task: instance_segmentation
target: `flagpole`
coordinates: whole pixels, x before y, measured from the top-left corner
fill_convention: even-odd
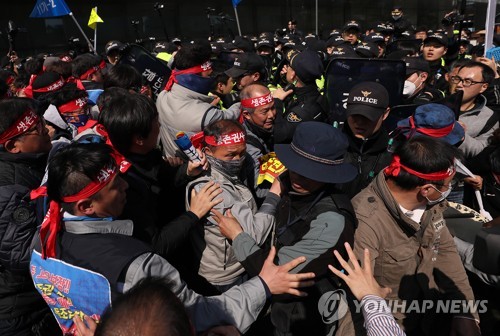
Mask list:
[[[315,3],[315,30],[316,36],[320,36],[318,34],[318,0],[316,0]]]
[[[96,24],[95,23],[94,36],[94,51],[98,50],[97,49],[97,29],[98,25]],[[96,5],[95,10],[96,15],[98,9]]]
[[[77,21],[72,12],[70,12],[69,15],[73,20],[88,44],[90,51],[97,55],[97,54],[92,44]]]
[[[237,25],[239,35],[242,36],[239,20],[239,18],[237,10],[237,6],[233,6],[235,13]]]
[[[485,46],[484,50],[485,52],[490,49],[493,45],[493,38],[495,26],[496,6],[496,1],[490,0],[488,0],[487,11],[485,27],[486,32],[485,37]],[[497,61],[499,60],[494,60]]]

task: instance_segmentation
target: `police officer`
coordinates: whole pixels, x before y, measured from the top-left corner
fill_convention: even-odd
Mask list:
[[[295,129],[300,122],[305,121],[330,121],[328,116],[329,110],[328,103],[326,99],[319,91],[315,81],[321,77],[324,71],[323,64],[318,54],[313,51],[307,50],[300,52],[291,49],[285,56],[288,60],[289,65],[285,67],[287,85],[284,89],[280,88],[272,92],[276,100],[277,114],[275,124],[274,133],[275,143],[290,143],[292,139]]]
[[[430,68],[428,62],[421,58],[415,57],[406,57],[402,59],[406,64],[406,78],[403,92],[404,104],[423,104],[437,101],[444,98],[444,93],[429,86],[428,83],[430,79]]]

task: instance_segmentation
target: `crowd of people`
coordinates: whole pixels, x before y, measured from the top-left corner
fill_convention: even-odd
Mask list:
[[[500,74],[494,57],[487,57],[480,33],[475,39],[448,13],[438,30],[412,26],[400,7],[394,7],[390,19],[364,29],[353,19],[324,38],[298,30],[296,19],[289,20],[286,28],[251,36],[184,42],[178,39],[157,43],[149,61],[169,66],[160,93],[148,81],[149,73],[124,61],[132,45],[109,40],[102,55],[69,51],[23,57],[11,51],[3,61],[0,76],[0,335],[306,335],[494,335],[498,329],[497,296],[500,277],[499,249],[497,245],[474,245],[479,232],[493,235],[500,212]],[[341,117],[329,96],[331,61],[361,59],[374,64],[404,65],[404,75],[392,79],[399,89],[395,94],[378,80],[367,80],[362,71],[349,87]],[[435,310],[442,303],[451,303],[453,309]],[[481,260],[494,260],[487,268]],[[485,301],[486,309],[476,309]]]

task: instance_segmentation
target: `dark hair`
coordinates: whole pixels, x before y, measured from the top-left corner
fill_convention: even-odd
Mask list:
[[[474,46],[470,49],[469,54],[473,56],[475,55],[479,57],[483,56],[485,52],[485,48],[484,45],[481,44],[479,45]]]
[[[220,73],[219,73],[214,76],[215,82],[215,86],[217,86],[217,84],[221,83],[225,85],[226,85],[230,77],[226,74],[227,73],[222,72]]]
[[[95,332],[95,336],[124,336],[128,335],[159,336],[193,336],[193,330],[187,313],[183,305],[170,288],[171,287],[163,278],[145,278],[123,295],[113,302],[112,309],[108,308],[104,314]]]
[[[500,128],[497,128],[488,139],[488,144],[491,145],[496,146],[500,145]]]
[[[423,26],[419,26],[415,29],[415,33],[419,32],[423,32],[422,31],[427,33],[429,29],[428,28],[427,26],[421,25]]]
[[[445,142],[440,139],[428,137],[415,137],[406,141],[399,145],[394,154],[400,156],[400,163],[420,173],[431,173],[445,170],[454,165],[454,159],[461,159],[461,153],[457,148]],[[407,190],[412,190],[419,186],[431,183],[437,183],[441,181],[426,180],[410,174],[401,168],[399,176],[387,176],[392,180],[401,188]]]
[[[483,76],[483,81],[487,83],[489,85],[491,84],[495,76],[494,71],[488,66],[480,62],[472,61],[471,62],[464,65],[459,69],[459,71],[464,68],[470,68],[477,67],[481,68],[482,78]]]
[[[212,50],[211,46],[208,41],[203,40],[198,42],[194,44],[184,46],[178,51],[174,57],[174,62],[173,67],[177,69],[182,70],[190,68],[204,63],[209,60],[211,56]]]
[[[106,128],[113,146],[122,154],[128,154],[135,134],[145,138],[150,134],[154,120],[158,117],[158,112],[154,103],[149,97],[142,95],[129,93],[128,90],[115,88],[112,91],[107,93],[107,97],[102,103],[102,108],[99,117],[99,122]],[[111,88],[105,91],[111,90]]]
[[[68,83],[63,86],[63,88],[48,95],[46,97],[47,102],[56,106],[56,107],[61,105],[72,100],[80,98],[87,97],[88,95],[87,91],[79,88],[77,86],[75,83]]]
[[[246,134],[242,124],[234,120],[222,119],[223,120],[218,120],[211,123],[204,128],[204,136],[213,136],[217,138],[224,134],[232,132],[242,131]],[[212,147],[214,146],[209,145],[204,142],[202,146]]]
[[[59,73],[51,71],[45,71],[39,75],[33,80],[32,85],[33,90],[42,88],[50,85],[56,82],[61,80],[61,76]],[[33,91],[33,98],[39,100],[44,100],[47,96],[52,94],[55,91],[49,92],[37,92]],[[61,86],[58,90],[59,90],[63,87]]]
[[[0,100],[0,134],[5,132],[16,120],[20,118],[22,114],[26,112],[29,108],[33,110],[39,114],[38,104],[34,100],[27,98],[22,98],[14,97],[9,99]]]
[[[491,171],[497,174],[500,174],[500,148],[497,148],[491,153],[489,157],[491,169]]]
[[[59,73],[62,77],[66,79],[69,78],[72,74],[72,65],[70,62],[66,62],[61,60],[57,60],[52,63],[46,66],[45,71],[51,71]]]
[[[84,144],[76,142],[66,146],[59,150],[49,162],[48,167],[47,193],[50,199],[61,203],[62,208],[69,213],[73,213],[73,203],[70,204],[62,202],[63,197],[76,194],[89,184],[89,182],[96,179],[101,169],[106,166],[117,166],[111,155],[112,151],[111,147],[103,143],[86,143]]]
[[[126,64],[117,64],[110,68],[107,73],[104,77],[103,88],[105,89],[111,87],[118,87],[126,89],[134,88],[135,91],[138,91],[142,85],[142,77],[140,73],[135,68],[130,65]]]
[[[39,54],[34,57],[27,59],[27,60],[24,67],[29,75],[35,74],[39,74],[43,69],[43,64],[45,60],[45,54]]]
[[[83,54],[78,56],[71,62],[72,66],[72,75],[78,78],[87,71],[93,67],[99,65],[101,61],[101,58],[97,56],[90,54],[86,53],[88,54]]]
[[[469,64],[473,62],[472,60],[464,58],[460,58],[462,59],[458,59],[451,63],[450,68],[449,66],[450,72],[454,69],[458,67],[458,68],[462,68],[464,66]]]

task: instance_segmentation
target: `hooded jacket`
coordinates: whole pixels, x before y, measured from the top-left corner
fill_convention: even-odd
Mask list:
[[[232,177],[217,169],[212,165],[208,173],[189,183],[186,189],[186,207],[189,208],[189,198],[192,187],[198,192],[208,181],[214,181],[220,184],[223,193],[217,197],[224,200],[213,208],[224,214],[229,208],[232,214],[242,226],[243,230],[247,233],[256,241],[258,245],[263,244],[266,239],[274,228],[275,220],[274,212],[280,197],[270,192],[259,209],[251,192],[237,177]],[[199,262],[199,274],[208,280],[212,284],[221,286],[231,284],[245,271],[242,265],[237,261],[232,248],[227,240],[221,233],[215,221],[209,217],[202,220],[197,229],[193,231],[192,240],[196,257]]]
[[[476,99],[476,104],[470,111],[460,112],[459,121],[463,122],[466,126],[465,139],[459,147],[463,152],[466,158],[469,158],[478,154],[488,145],[488,139],[493,133],[495,129],[499,126],[498,122],[499,118],[492,109],[486,106],[487,101],[483,95],[479,95]]]
[[[159,114],[159,120],[161,125],[160,132],[161,141],[164,155],[168,157],[178,156],[185,157],[185,155],[177,146],[174,141],[178,132],[183,131],[189,136],[201,131],[211,122],[223,119],[228,119],[237,120],[240,114],[240,103],[234,104],[226,110],[221,110],[211,104],[213,97],[195,92],[176,83],[174,83],[170,91],[162,91],[159,95],[156,104]]]

